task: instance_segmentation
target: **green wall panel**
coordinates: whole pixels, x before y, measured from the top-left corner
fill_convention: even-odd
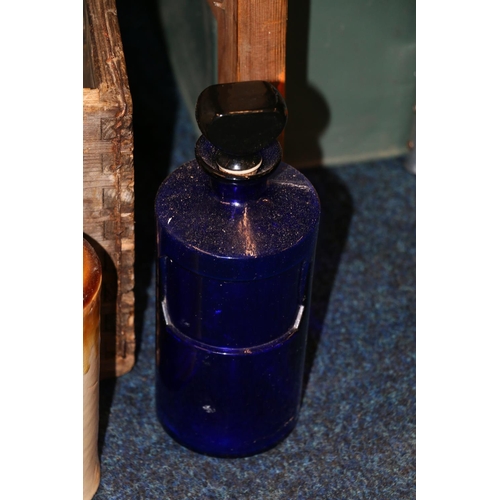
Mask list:
[[[322,164],[331,165],[362,160],[389,157],[405,153],[411,130],[416,91],[415,78],[416,53],[415,0],[289,0],[289,11],[287,45],[287,85],[286,96],[290,116],[285,135],[286,159],[296,166]],[[194,120],[194,107],[197,96],[206,86],[216,82],[216,37],[215,24],[205,0],[160,0],[162,19],[173,67],[187,105]]]

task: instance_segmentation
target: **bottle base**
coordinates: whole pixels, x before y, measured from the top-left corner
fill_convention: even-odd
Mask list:
[[[163,421],[158,411],[158,420],[167,434],[178,444],[194,452],[204,455],[217,458],[244,458],[260,454],[273,449],[287,438],[295,428],[298,418],[294,417],[275,433],[271,436],[267,436],[251,442],[241,443],[227,442],[216,441],[209,438],[199,439],[199,435],[195,441],[194,441],[176,432]]]
[[[156,375],[156,407],[159,420],[171,436],[182,445],[197,452],[217,457],[240,457],[253,455],[268,450],[284,439],[296,425],[300,406],[306,334],[306,323],[302,322],[298,329],[292,329],[281,341],[251,348],[237,349],[221,353],[219,348],[209,349],[195,340],[179,336],[168,324],[159,323],[157,370]]]

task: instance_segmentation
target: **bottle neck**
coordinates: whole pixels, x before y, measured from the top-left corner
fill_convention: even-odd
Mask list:
[[[279,143],[275,141],[255,155],[259,158],[258,167],[247,171],[231,171],[220,165],[221,158],[220,151],[202,135],[196,144],[195,153],[197,162],[210,177],[212,188],[214,192],[222,201],[237,205],[262,196],[267,189],[269,176],[281,162],[282,151]]]
[[[248,201],[257,199],[263,195],[267,189],[269,176],[281,162],[281,148],[277,140],[265,148],[259,151],[256,155],[259,159],[257,168],[235,172],[221,166],[221,158],[220,151],[202,135],[196,144],[195,153],[198,164],[209,175],[213,191],[222,202],[230,203],[236,206],[244,204]]]

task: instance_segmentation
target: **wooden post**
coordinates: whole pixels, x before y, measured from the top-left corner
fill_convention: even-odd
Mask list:
[[[218,24],[218,83],[252,80],[265,80],[271,82],[284,96],[285,92],[285,75],[286,31],[288,7],[288,0],[207,0]]]

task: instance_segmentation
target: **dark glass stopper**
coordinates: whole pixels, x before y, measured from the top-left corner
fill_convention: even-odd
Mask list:
[[[250,156],[266,147],[279,137],[285,126],[287,118],[287,110],[285,101],[276,88],[266,81],[249,81],[214,85],[207,88],[200,94],[196,107],[196,118],[202,134],[217,148],[231,156]],[[242,161],[228,162],[227,166],[230,170],[232,164],[239,164],[241,169]]]

